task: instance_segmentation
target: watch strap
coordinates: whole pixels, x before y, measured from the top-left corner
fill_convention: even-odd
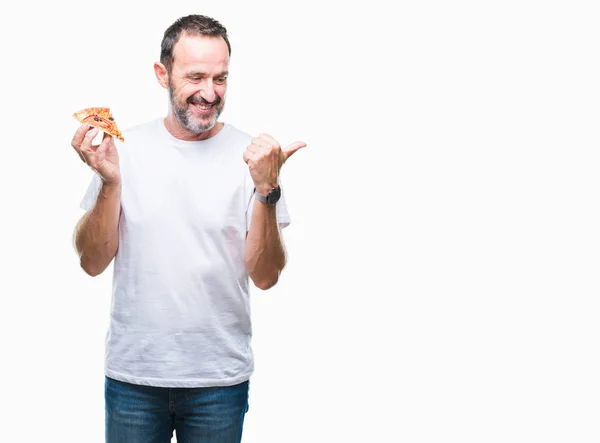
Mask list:
[[[255,187],[254,192],[256,200],[265,204],[268,204],[266,196],[263,195],[256,192],[256,188]]]

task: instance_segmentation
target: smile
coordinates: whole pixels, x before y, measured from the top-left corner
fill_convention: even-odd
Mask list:
[[[214,105],[202,105],[194,103],[190,104],[195,108],[196,111],[200,113],[205,114],[210,112],[213,106]]]

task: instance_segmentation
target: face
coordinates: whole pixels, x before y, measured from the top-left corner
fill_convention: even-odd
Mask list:
[[[190,36],[183,34],[174,47],[174,59],[168,86],[172,112],[180,125],[186,130],[194,134],[200,134],[211,130],[215,125],[219,116],[224,108],[227,83],[229,55],[226,42],[220,37]]]

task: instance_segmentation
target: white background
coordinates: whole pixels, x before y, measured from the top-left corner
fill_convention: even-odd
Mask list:
[[[2,442],[103,442],[103,351],[109,311],[112,266],[98,278],[87,277],[80,268],[71,243],[72,229],[82,213],[78,206],[92,173],[69,146],[77,124],[71,113],[88,106],[110,106],[122,130],[167,113],[167,94],[155,81],[152,65],[158,58],[163,31],[179,16],[200,12],[219,19],[228,29],[233,48],[227,106],[223,118],[249,133],[269,132],[284,145],[300,138],[309,144],[285,165],[283,178],[293,222],[284,232],[290,261],[276,288],[252,293],[256,370],[252,383],[243,443],[344,442],[600,442],[599,282],[600,240],[598,121],[600,116],[599,14],[592,1],[432,1],[385,3],[309,2],[164,2],[155,4],[104,1],[98,2],[20,2],[2,6],[0,28],[2,45],[0,190],[1,230]]]

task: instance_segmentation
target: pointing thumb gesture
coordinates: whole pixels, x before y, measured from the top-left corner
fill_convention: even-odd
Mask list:
[[[283,158],[283,162],[287,161],[288,158],[297,151],[302,148],[306,146],[306,143],[300,141],[296,141],[289,145],[284,149],[282,149]]]
[[[271,136],[263,133],[258,136],[251,139],[251,142],[244,153],[243,158],[248,166],[257,191],[264,196],[272,189],[278,186],[278,178],[281,167],[290,156],[300,149],[306,146],[305,142],[299,141],[293,142],[284,149],[281,148],[279,143]]]

